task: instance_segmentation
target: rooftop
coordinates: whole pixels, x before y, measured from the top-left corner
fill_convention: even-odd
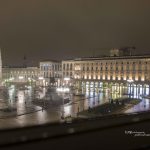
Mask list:
[[[44,59],[46,60],[41,60],[40,63],[45,62],[50,62],[57,63],[61,63],[61,61],[49,59]]]
[[[67,59],[62,61],[85,61],[100,60],[110,60],[125,59],[150,59],[150,54],[148,55],[139,55],[125,56],[107,56],[93,57],[84,57],[72,59]]]

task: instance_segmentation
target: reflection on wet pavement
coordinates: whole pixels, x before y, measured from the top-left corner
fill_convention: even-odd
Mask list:
[[[0,95],[1,100],[0,105],[0,118],[5,118],[14,116],[21,115],[34,112],[40,110],[41,110],[41,108],[32,104],[33,93],[32,89],[34,89],[30,86],[29,85],[28,90],[24,90],[17,88],[13,85],[12,84],[9,88],[8,86],[7,92],[6,90],[1,92]]]
[[[48,108],[50,109],[43,109],[43,108],[32,103],[33,99],[42,99],[45,97],[47,89],[45,88],[41,88],[37,90],[36,88],[29,86],[28,86],[26,90],[20,89],[13,85],[7,88],[9,89],[0,93],[0,118],[8,118],[6,119],[1,119],[0,128],[9,127],[20,127],[28,125],[34,125],[43,124],[48,122],[52,122],[61,121],[61,117],[63,116],[65,117],[69,116],[73,117],[77,117],[77,113],[87,109],[92,108],[105,103],[108,103],[110,98],[119,98],[123,97],[122,95],[116,94],[111,94],[107,92],[105,93],[89,92],[85,93],[85,97],[75,96],[71,94],[66,94],[58,93],[58,95],[62,97],[67,97],[67,96],[72,100],[67,104],[62,105],[63,101],[59,106],[52,106]],[[137,105],[122,113],[130,113],[140,111],[150,110],[150,100],[146,99],[142,99],[142,101]],[[16,116],[19,115],[21,116],[15,118],[12,116]],[[4,107],[5,108],[9,109],[6,111],[4,111]]]
[[[140,103],[125,111],[124,113],[132,113],[139,112],[146,111],[150,110],[150,99],[144,99],[144,97]]]

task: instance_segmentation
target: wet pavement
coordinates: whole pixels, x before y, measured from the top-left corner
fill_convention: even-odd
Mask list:
[[[73,117],[77,117],[77,113],[87,109],[90,107],[91,108],[109,102],[110,97],[117,98],[123,97],[120,95],[116,95],[110,96],[110,94],[108,93],[96,93],[90,92],[86,93],[85,97],[75,96],[73,96],[69,94],[64,94],[58,93],[60,96],[64,97],[68,97],[71,99],[70,103],[64,105],[60,104],[60,106],[54,107],[53,106],[48,109],[44,109],[41,107],[34,105],[32,102],[33,99],[38,98],[43,99],[46,93],[46,89],[45,88],[35,91],[33,87],[29,86],[27,90],[21,90],[15,87],[16,86],[12,86],[8,88],[8,90],[0,94],[0,125],[0,129],[7,128],[21,127],[35,125],[44,124],[50,122],[61,122],[62,120],[62,116],[65,117],[69,116]],[[130,109],[122,113],[131,113],[137,111],[141,111],[150,110],[150,101],[146,99],[143,99],[139,104]],[[18,111],[13,110],[12,112],[8,111],[4,111],[4,108],[10,108],[10,109],[14,108]]]
[[[150,111],[150,99],[147,99],[143,98],[141,102],[138,104],[127,110],[121,113],[134,113],[146,111]]]
[[[28,87],[28,90],[24,90],[17,88],[16,87],[12,85],[3,91],[1,91],[0,96],[0,118],[5,118],[17,116],[34,112],[41,110],[41,108],[32,104],[33,94],[33,90],[31,86]]]

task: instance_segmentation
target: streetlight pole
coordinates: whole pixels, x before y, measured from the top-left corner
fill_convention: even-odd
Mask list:
[[[61,118],[63,121],[65,117],[64,116],[64,97],[62,101],[63,103],[62,110],[62,114]]]

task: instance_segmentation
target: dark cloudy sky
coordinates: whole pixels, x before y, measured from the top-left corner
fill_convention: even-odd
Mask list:
[[[150,48],[150,0],[0,0],[0,47],[2,48],[4,64],[17,64],[21,63],[25,53],[29,62],[33,61],[34,64],[40,59],[61,59],[73,57],[88,56],[93,54],[93,49],[95,49],[95,55],[100,54],[106,54],[111,47],[133,46],[137,47],[137,52],[149,52]]]

